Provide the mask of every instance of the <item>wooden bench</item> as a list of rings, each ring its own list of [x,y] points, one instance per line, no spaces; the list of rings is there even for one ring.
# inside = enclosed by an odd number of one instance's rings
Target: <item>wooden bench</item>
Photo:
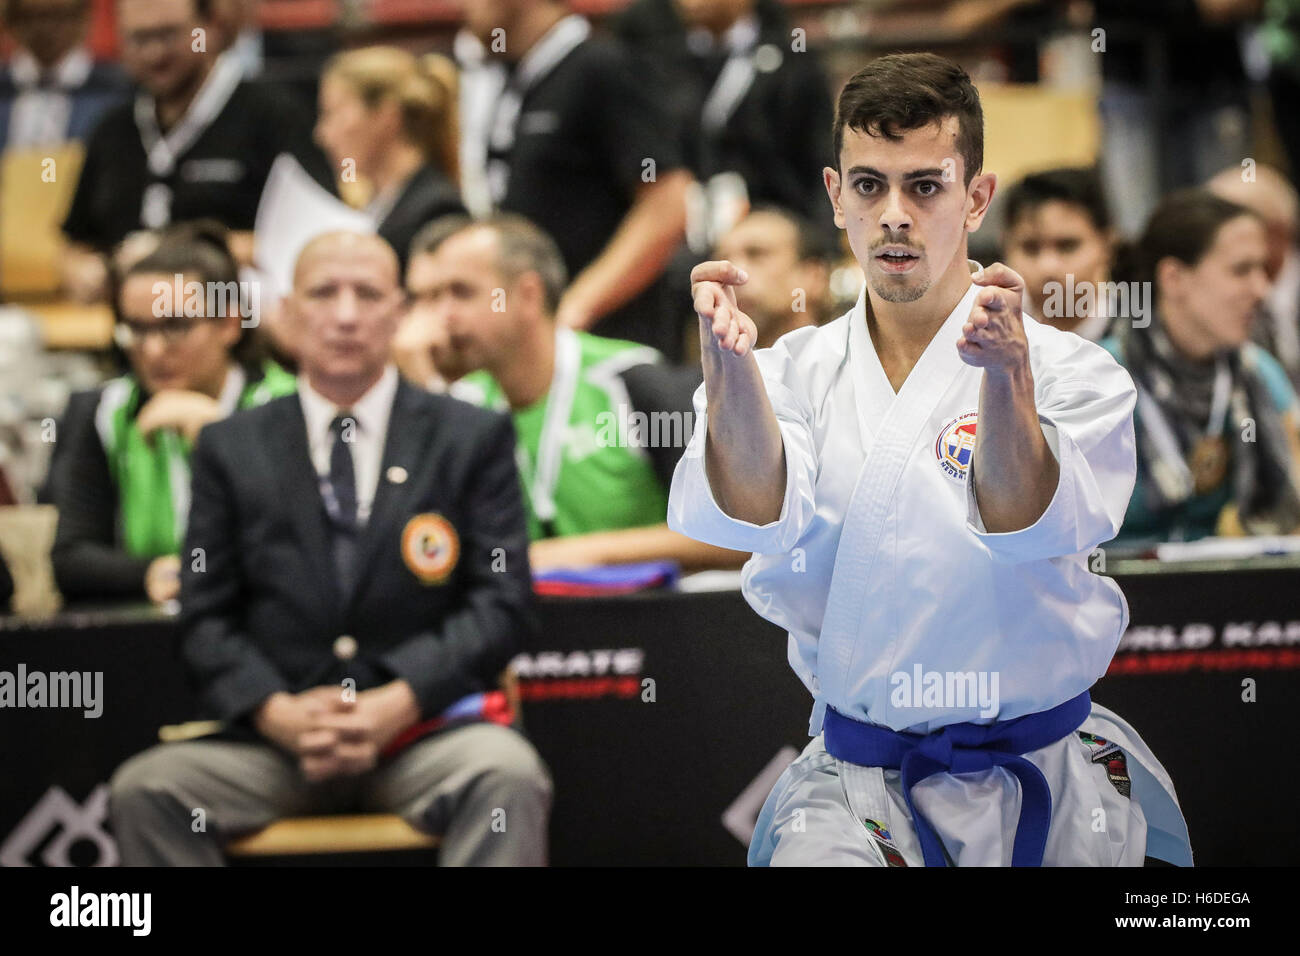
[[[315,854],[370,853],[433,849],[439,845],[439,839],[415,829],[398,816],[391,814],[358,814],[289,818],[280,820],[256,832],[237,839],[227,845],[223,851],[230,857],[273,857]]]
[[[224,854],[237,860],[348,854],[371,854],[437,850],[440,838],[419,831],[395,814],[374,813],[283,818],[256,832],[237,838],[224,847]],[[195,721],[161,727],[158,732],[159,740],[165,743],[197,739],[219,731],[222,725],[216,721]],[[500,676],[500,683],[515,714],[519,714],[520,698],[517,677],[508,667]]]

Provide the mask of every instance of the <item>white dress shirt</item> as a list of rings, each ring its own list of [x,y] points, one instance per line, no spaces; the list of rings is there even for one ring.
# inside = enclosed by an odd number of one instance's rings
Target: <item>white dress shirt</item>
[[[85,84],[93,68],[93,59],[85,47],[77,47],[64,56],[50,71],[51,86],[43,88],[39,85],[42,70],[34,57],[25,50],[17,50],[11,59],[10,70],[12,81],[19,91],[11,110],[7,148],[35,147],[59,144],[68,139],[68,126],[72,111],[72,95]]]
[[[330,426],[335,417],[342,411],[347,411],[356,424],[352,434],[351,449],[356,487],[358,523],[364,525],[368,519],[378,483],[389,422],[399,379],[396,367],[390,364],[376,383],[359,399],[346,409],[341,408],[312,388],[305,375],[298,376],[298,392],[306,425],[308,445],[313,465],[319,477],[328,477],[334,438]]]

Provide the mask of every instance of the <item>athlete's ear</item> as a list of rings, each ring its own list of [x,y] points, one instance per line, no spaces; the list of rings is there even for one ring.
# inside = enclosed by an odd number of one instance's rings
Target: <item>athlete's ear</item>
[[[996,174],[990,173],[983,173],[973,178],[968,191],[969,199],[965,225],[968,232],[972,233],[978,230],[987,212],[996,189],[997,179]]]
[[[825,188],[833,208],[835,225],[841,229],[847,228],[840,202],[840,191],[841,185],[838,171],[830,167],[824,167],[823,172]]]

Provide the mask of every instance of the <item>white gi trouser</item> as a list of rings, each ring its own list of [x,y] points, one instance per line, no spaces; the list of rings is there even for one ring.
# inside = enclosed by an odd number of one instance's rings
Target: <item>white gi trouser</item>
[[[1043,861],[1046,866],[1142,866],[1146,855],[1189,867],[1193,862],[1187,832],[1170,778],[1132,727],[1107,709],[1093,703],[1091,715],[1076,732],[1024,756],[1042,771],[1051,792],[1052,814]],[[902,788],[900,771],[848,764],[826,752],[820,733],[780,777],[761,810],[749,851],[749,865],[817,865],[884,866],[900,856],[907,866],[924,866],[923,855]],[[997,767],[971,774],[938,773],[916,784],[913,802],[936,830],[951,861],[959,866],[1010,866],[1020,810],[1020,784],[1006,769]],[[1123,752],[1131,790],[1125,797],[1111,781],[1105,762],[1093,762],[1107,750],[1080,737],[1082,731],[1119,746]]]

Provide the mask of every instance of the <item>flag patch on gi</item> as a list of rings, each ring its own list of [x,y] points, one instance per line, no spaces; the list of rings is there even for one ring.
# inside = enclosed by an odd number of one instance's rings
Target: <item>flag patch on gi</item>
[[[1084,732],[1078,732],[1079,736],[1091,753],[1091,759],[1094,764],[1103,764],[1111,783],[1122,796],[1129,798],[1131,791],[1131,782],[1127,769],[1126,755],[1119,746],[1095,735]]]
[[[907,865],[903,857],[893,842],[892,837],[887,829],[875,821],[868,819],[863,819],[864,824],[867,830],[879,846],[888,866],[895,867],[906,867]]]
[[[975,445],[978,412],[972,411],[950,421],[942,429],[935,445],[935,455],[944,473],[957,480],[964,480],[968,472]]]

